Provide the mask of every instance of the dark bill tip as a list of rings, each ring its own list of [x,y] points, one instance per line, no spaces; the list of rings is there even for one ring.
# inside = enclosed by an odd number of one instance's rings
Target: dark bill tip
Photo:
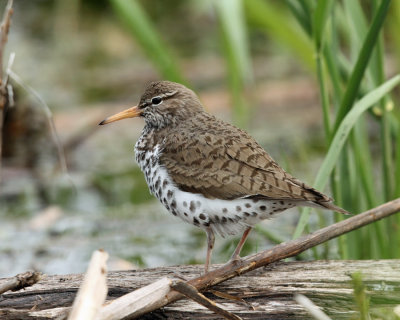
[[[104,125],[106,120],[104,120],[100,122],[99,125]]]

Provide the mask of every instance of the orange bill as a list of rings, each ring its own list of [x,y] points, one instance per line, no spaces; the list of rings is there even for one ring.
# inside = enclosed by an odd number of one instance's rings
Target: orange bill
[[[139,106],[135,106],[120,112],[107,118],[98,124],[101,125],[107,124],[112,122],[121,120],[127,118],[131,118],[140,116],[141,112],[141,110],[137,107]]]

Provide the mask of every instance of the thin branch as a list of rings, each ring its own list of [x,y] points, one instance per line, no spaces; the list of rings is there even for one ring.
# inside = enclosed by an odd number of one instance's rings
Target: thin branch
[[[6,44],[8,39],[8,35],[11,23],[11,17],[13,13],[12,4],[13,6],[13,0],[8,0],[8,2],[4,12],[4,15],[0,27],[0,170],[1,170],[2,148],[2,139],[3,125],[6,109],[8,102],[8,91],[11,91],[7,89],[8,82],[8,74],[3,80],[3,58],[4,48]],[[1,171],[0,172],[0,183],[1,181]]]
[[[1,25],[0,26],[0,84],[1,88],[5,88],[6,84],[3,83],[3,63],[2,65],[4,49],[8,39],[8,35],[11,23],[11,17],[13,13],[12,4],[13,6],[13,0],[8,0],[8,2],[4,12],[4,14]],[[0,109],[4,108],[4,104],[0,104]]]
[[[400,198],[397,199],[332,225],[319,230],[313,233],[294,240],[289,241],[276,246],[268,250],[246,257],[239,261],[228,263],[217,269],[197,278],[188,281],[188,284],[192,285],[199,291],[204,291],[213,286],[222,282],[253,270],[283,259],[297,255],[302,252],[334,238],[379,220],[387,217],[400,211]],[[167,294],[162,296],[162,300],[152,304],[158,308],[167,305],[184,297],[182,294],[175,291],[171,291]],[[138,317],[148,312],[154,311],[155,309],[146,304],[143,309],[131,305],[131,312],[125,308],[127,317],[132,318]],[[135,291],[129,294],[133,294],[137,291]]]

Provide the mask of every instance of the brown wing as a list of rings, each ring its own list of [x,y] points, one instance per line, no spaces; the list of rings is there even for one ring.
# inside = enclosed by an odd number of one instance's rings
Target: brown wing
[[[209,116],[206,120],[206,126],[202,127],[197,123],[186,123],[188,129],[180,127],[180,131],[175,130],[170,133],[160,156],[161,163],[166,169],[176,184],[183,190],[202,194],[209,198],[232,199],[246,197],[263,197],[273,199],[307,200],[315,202],[331,202],[330,198],[294,178],[283,170],[247,133],[235,127]]]

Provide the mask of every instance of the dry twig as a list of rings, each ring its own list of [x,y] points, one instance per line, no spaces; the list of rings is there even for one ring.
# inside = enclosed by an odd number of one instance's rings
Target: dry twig
[[[159,308],[167,303],[166,296],[169,291],[170,293],[170,286],[172,281],[165,277],[147,286],[141,288],[116,299],[103,307],[99,312],[96,320],[111,320],[128,319],[135,310],[139,310],[145,313]]]
[[[8,103],[8,92],[7,88],[8,82],[8,75],[3,80],[3,58],[4,48],[7,42],[11,22],[11,18],[13,11],[12,7],[13,3],[13,0],[8,0],[8,1],[0,27],[0,168],[1,170],[2,147],[2,138],[3,124],[6,107]],[[0,176],[0,182],[1,180],[1,174]]]

